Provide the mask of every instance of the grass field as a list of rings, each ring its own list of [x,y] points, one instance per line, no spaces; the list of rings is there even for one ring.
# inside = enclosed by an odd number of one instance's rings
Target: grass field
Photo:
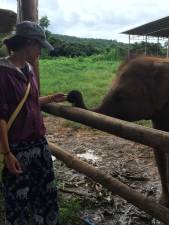
[[[52,60],[40,60],[41,86],[41,95],[45,95],[49,93],[59,92],[63,92],[68,93],[69,91],[74,89],[79,90],[83,93],[85,102],[87,103],[87,106],[92,107],[100,102],[102,97],[104,96],[107,90],[111,85],[113,77],[114,77],[118,67],[120,61],[101,61],[94,57],[88,57],[84,58],[60,58]]]
[[[90,57],[68,58],[58,58],[51,60],[40,60],[41,95],[45,95],[54,93],[61,92],[67,93],[72,90],[78,90],[82,92],[87,107],[91,108],[99,104],[109,88],[112,84],[112,80],[115,78],[118,68],[120,64],[120,61],[116,61],[110,58],[105,59],[98,56],[92,56]],[[149,121],[142,120],[137,122],[138,124],[147,126],[151,126],[151,122]],[[70,124],[75,124],[73,123],[67,122]]]

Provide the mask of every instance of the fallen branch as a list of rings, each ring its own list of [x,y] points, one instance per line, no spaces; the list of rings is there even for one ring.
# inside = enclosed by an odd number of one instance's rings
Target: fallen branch
[[[122,197],[150,215],[159,220],[163,222],[164,222],[165,225],[169,225],[169,210],[161,205],[157,203],[153,200],[137,192],[121,182],[109,175],[105,174],[104,174],[100,171],[87,163],[80,160],[76,157],[72,156],[71,154],[57,146],[49,142],[49,146],[53,155],[57,158],[65,163],[68,167],[72,168],[81,173],[82,173],[91,178],[95,181],[101,184],[106,188],[116,194]]]
[[[59,187],[58,190],[62,192],[67,193],[74,194],[82,197],[89,198],[93,197],[93,196],[86,194],[76,191],[68,189],[62,188]]]

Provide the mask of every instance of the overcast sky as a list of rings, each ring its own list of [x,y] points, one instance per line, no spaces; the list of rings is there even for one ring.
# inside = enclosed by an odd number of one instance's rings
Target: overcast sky
[[[137,26],[169,15],[169,0],[39,0],[39,19],[43,16],[48,16],[50,21],[50,25],[49,30],[53,32],[53,33],[62,34],[80,37],[86,37],[110,39],[115,39],[119,41],[127,42],[127,35],[121,34],[121,32]],[[17,5],[16,0],[0,0],[0,8],[7,8],[16,11],[16,7]]]

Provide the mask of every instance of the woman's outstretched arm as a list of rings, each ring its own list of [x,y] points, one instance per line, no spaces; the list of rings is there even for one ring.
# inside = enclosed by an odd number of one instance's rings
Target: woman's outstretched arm
[[[43,106],[49,103],[56,102],[62,102],[67,100],[67,95],[62,93],[58,93],[53,95],[43,96],[39,97],[40,106]]]

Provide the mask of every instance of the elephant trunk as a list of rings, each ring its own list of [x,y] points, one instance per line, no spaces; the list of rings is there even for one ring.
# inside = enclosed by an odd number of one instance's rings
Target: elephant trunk
[[[87,108],[84,102],[82,94],[78,91],[74,90],[73,90],[69,92],[67,98],[68,102],[72,103],[73,106],[85,109],[87,109]]]
[[[103,114],[107,115],[111,114],[109,113],[109,109],[106,109],[108,108],[104,106],[108,105],[104,103],[106,102],[104,102],[100,105],[97,107],[93,109],[88,109],[85,104],[83,98],[82,94],[79,91],[73,90],[68,93],[68,97],[67,98],[70,103],[72,103],[73,106],[89,110]]]

